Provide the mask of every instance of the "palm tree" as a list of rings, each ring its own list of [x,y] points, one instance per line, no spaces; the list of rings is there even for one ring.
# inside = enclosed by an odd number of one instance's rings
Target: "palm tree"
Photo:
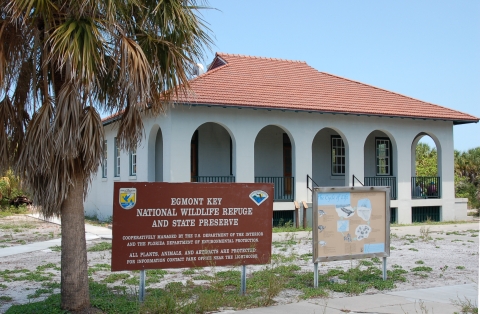
[[[46,217],[61,216],[62,228],[61,281],[62,308],[75,311],[89,307],[89,302],[83,202],[90,179],[99,167],[102,156],[103,128],[99,112],[113,113],[122,112],[119,122],[118,140],[123,149],[132,150],[143,137],[142,115],[159,113],[178,96],[187,92],[189,78],[195,62],[203,56],[205,50],[211,43],[208,29],[197,13],[202,8],[197,0],[161,0],[153,1],[131,0],[118,1],[76,0],[0,0],[0,173],[12,164],[31,191],[35,202]]]

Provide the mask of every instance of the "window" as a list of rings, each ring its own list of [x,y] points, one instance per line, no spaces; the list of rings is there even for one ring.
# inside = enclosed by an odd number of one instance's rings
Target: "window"
[[[391,144],[389,138],[375,138],[376,154],[376,175],[391,175]]]
[[[332,136],[331,138],[332,156],[332,175],[344,175],[345,173],[345,148],[344,143],[341,137],[337,136]]]
[[[102,171],[102,178],[106,178],[107,176],[107,140],[104,140],[103,147],[103,154]]]
[[[114,175],[115,177],[119,177],[120,175],[120,149],[117,138],[114,138]]]
[[[130,176],[136,176],[136,167],[137,163],[136,148],[135,150],[130,152]]]

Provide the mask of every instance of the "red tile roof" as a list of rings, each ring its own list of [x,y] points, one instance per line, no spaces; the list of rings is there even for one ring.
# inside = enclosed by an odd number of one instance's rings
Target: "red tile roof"
[[[217,53],[208,71],[191,81],[192,96],[187,99],[179,99],[182,103],[228,106],[324,112],[383,116],[449,120],[456,124],[478,122],[480,118],[454,110],[415,99],[366,84],[318,71],[304,62],[221,53]]]

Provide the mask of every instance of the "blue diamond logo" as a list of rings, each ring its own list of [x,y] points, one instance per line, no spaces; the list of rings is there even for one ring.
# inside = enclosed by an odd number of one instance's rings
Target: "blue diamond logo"
[[[269,196],[265,191],[259,190],[257,190],[250,193],[249,197],[258,205],[262,204]]]

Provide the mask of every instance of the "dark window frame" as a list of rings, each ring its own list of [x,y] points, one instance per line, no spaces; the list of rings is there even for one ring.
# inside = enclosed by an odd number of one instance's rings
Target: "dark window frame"
[[[346,166],[346,154],[345,144],[341,136],[337,135],[331,135],[330,142],[331,174],[333,176],[345,176]],[[335,141],[339,140],[341,141],[341,145],[340,146],[336,145],[334,145],[334,139]],[[334,155],[334,147],[336,150],[338,146],[340,149],[340,154],[337,154],[337,149],[335,152],[335,158]],[[341,161],[342,159],[344,163],[339,163],[335,162],[337,159]],[[334,171],[339,169],[339,172]]]
[[[393,171],[392,167],[393,163],[392,144],[390,138],[386,137],[375,137],[375,170],[376,176],[391,176],[393,175]],[[387,152],[386,157],[385,157],[387,161],[385,166],[383,167],[387,167],[387,173],[381,173],[380,170],[380,165],[379,148],[378,141],[384,141],[388,142]]]

